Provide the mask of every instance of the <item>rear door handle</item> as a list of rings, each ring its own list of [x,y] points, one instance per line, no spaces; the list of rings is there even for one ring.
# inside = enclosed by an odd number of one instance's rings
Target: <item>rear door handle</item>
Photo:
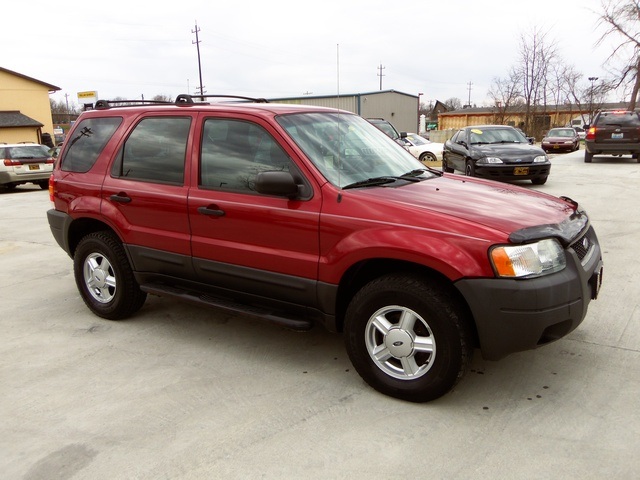
[[[129,203],[133,200],[123,192],[121,192],[117,194],[114,194],[109,197],[112,201],[120,203]]]

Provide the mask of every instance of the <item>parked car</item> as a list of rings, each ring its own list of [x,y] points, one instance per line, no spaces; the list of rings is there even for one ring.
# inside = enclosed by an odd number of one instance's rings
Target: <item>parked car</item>
[[[400,139],[402,135],[395,127],[395,126],[388,121],[381,118],[367,118],[368,121],[391,138],[396,141]]]
[[[43,189],[48,189],[48,181],[52,171],[54,160],[49,154],[46,146],[35,143],[18,143],[16,144],[0,144],[0,177],[0,187],[5,190],[10,190],[21,184],[32,183],[39,185]]]
[[[578,135],[580,140],[584,140],[586,136],[586,132],[583,128],[578,126],[575,126],[571,128],[573,128],[575,129]]]
[[[451,175],[426,167],[405,150],[384,137],[366,120],[350,112],[314,106],[241,102],[210,103],[181,94],[174,103],[116,107],[99,100],[94,110],[84,111],[71,129],[50,180],[51,209],[46,213],[54,239],[70,255],[80,296],[93,314],[112,321],[130,317],[143,307],[147,294],[161,295],[248,316],[296,330],[307,330],[316,324],[344,334],[346,350],[357,372],[374,388],[391,396],[419,403],[447,393],[468,370],[475,346],[486,359],[496,360],[517,351],[539,347],[570,333],[581,323],[601,284],[602,256],[596,234],[585,211],[574,200],[484,180]]]
[[[414,133],[407,133],[406,136],[400,139],[401,144],[415,157],[422,162],[429,161],[442,161],[443,143],[432,142]]]
[[[588,128],[585,140],[585,155],[584,162],[591,163],[594,155],[606,154],[619,156],[629,154],[640,163],[640,113],[633,111],[601,111],[595,115],[592,123]]]
[[[502,181],[509,181],[530,179],[533,184],[540,185],[546,182],[550,172],[551,164],[546,154],[541,148],[531,144],[524,136],[513,127],[498,125],[480,125],[466,127],[456,132],[453,137],[445,142],[443,154],[443,171],[451,173],[455,170],[464,172],[468,176],[485,178]]]
[[[528,143],[533,144],[535,143],[535,137],[531,136],[528,136],[522,129],[518,128],[516,128],[517,131],[524,137],[525,137],[528,142]]]
[[[546,152],[553,151],[557,152],[561,151],[565,151],[569,152],[578,150],[580,146],[580,139],[576,129],[569,127],[562,127],[560,128],[553,128],[549,130],[542,140],[541,145],[542,149]]]

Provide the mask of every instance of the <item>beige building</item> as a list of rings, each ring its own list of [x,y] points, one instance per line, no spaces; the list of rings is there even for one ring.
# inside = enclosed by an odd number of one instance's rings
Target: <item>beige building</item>
[[[54,135],[49,93],[61,90],[58,87],[13,71],[0,67],[0,143],[10,143],[31,142],[42,143],[42,134],[49,134],[53,139]]]
[[[494,107],[475,107],[438,113],[438,125],[443,134],[444,139],[451,137],[457,130],[466,126],[494,124],[501,125],[508,125],[524,129],[525,119],[525,112],[523,107],[513,107],[505,110]],[[579,126],[585,123],[589,123],[590,113],[603,109],[626,109],[627,105],[623,103],[603,103],[591,105],[554,105],[540,106],[530,112],[531,123],[527,134],[533,136],[538,140],[551,128],[566,126]]]

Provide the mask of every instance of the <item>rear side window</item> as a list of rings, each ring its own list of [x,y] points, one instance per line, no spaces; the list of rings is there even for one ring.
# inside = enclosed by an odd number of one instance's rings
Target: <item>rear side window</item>
[[[67,147],[64,155],[61,160],[61,169],[65,171],[78,172],[82,173],[90,170],[97,160],[100,154],[107,143],[122,121],[122,117],[107,117],[105,118],[93,118],[82,120],[73,132],[73,136],[67,139]]]
[[[162,183],[183,184],[187,141],[189,133],[191,121],[190,117],[155,117],[144,119],[137,125],[126,141],[113,165],[111,174],[115,177]]]

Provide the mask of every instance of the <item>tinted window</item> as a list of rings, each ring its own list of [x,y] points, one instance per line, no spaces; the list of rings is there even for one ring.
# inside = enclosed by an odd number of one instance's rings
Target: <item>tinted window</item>
[[[121,117],[109,117],[107,118],[94,118],[82,120],[73,132],[73,136],[67,139],[67,147],[64,155],[61,161],[61,169],[65,171],[82,172],[86,172],[91,169],[106,144],[122,121]]]
[[[605,112],[600,115],[598,119],[596,124],[600,126],[607,125],[617,126],[624,127],[635,127],[640,126],[640,120],[638,114],[631,112]]]
[[[242,121],[223,119],[207,119],[204,124],[202,140],[200,175],[200,187],[241,191],[254,191],[255,179],[258,173],[264,171],[291,171],[291,161],[286,153],[269,133],[260,126]]]
[[[117,159],[112,168],[112,176],[153,182],[182,184],[184,179],[184,170],[187,142],[191,119],[187,117],[154,117],[144,119],[137,125],[126,141]]]

